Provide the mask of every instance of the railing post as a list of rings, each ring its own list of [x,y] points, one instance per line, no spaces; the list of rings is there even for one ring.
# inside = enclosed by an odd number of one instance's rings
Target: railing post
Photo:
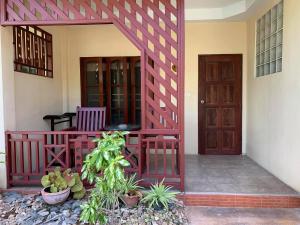
[[[47,148],[45,148],[45,146],[47,143],[47,135],[46,133],[44,134],[43,135],[42,147],[43,161],[43,171],[42,171],[44,175],[46,174],[47,170],[48,159],[47,154]]]
[[[2,0],[1,2],[0,9],[0,24],[3,24],[5,22],[6,14],[6,0]]]
[[[142,165],[143,167],[142,162],[142,138],[140,132],[138,135],[138,148],[137,150],[139,151],[138,156],[138,176],[140,180],[142,176]]]
[[[65,144],[66,152],[66,167],[69,168],[70,168],[70,159],[71,155],[70,155],[69,140],[69,136],[68,134],[64,134],[64,139],[65,143],[63,144]]]
[[[11,134],[7,133],[6,132],[5,138],[6,148],[5,152],[6,154],[5,158],[6,168],[7,183],[7,187],[8,189],[11,185],[11,178],[12,180],[11,174],[12,170],[11,169],[11,147],[10,142]]]
[[[179,142],[178,141],[179,149],[179,166],[180,182],[180,189],[183,193],[185,189],[185,159],[184,150],[184,146],[182,138],[182,137],[183,134],[178,136]]]

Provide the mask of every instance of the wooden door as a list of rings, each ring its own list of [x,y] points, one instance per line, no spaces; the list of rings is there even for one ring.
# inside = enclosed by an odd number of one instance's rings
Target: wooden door
[[[199,116],[198,120],[199,136],[199,154],[225,155],[237,155],[241,154],[242,108],[242,55],[199,55],[199,91],[198,110]]]

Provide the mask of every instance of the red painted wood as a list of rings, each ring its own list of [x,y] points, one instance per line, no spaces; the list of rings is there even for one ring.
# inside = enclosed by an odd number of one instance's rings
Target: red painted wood
[[[10,185],[16,185],[25,184],[38,184],[38,181],[42,175],[52,170],[58,165],[64,168],[74,167],[80,173],[84,158],[83,156],[91,151],[96,146],[92,140],[96,137],[100,137],[101,131],[88,132],[76,131],[15,131],[13,132],[6,132],[6,138],[7,144],[6,148],[7,156],[7,170],[8,174],[7,178]],[[166,153],[168,149],[173,149],[173,154],[177,145],[177,140],[164,138],[164,135],[159,134],[153,135],[144,134],[138,131],[132,131],[126,138],[126,147],[133,152],[129,154],[124,154],[125,158],[131,163],[131,167],[126,170],[129,173],[137,173],[139,178],[155,178],[160,179],[167,178],[180,178],[180,175],[175,172],[174,168],[169,168],[167,164],[167,157],[170,157]],[[15,170],[11,162],[23,156],[30,160],[25,164],[23,159],[23,169]],[[158,159],[163,156],[163,161],[165,165],[158,165]],[[31,152],[27,151],[25,146],[31,143]],[[175,154],[172,158],[172,165],[175,165]],[[138,160],[138,164],[133,159],[133,154]],[[129,138],[137,138],[138,140],[134,142]],[[150,163],[150,157],[155,160],[154,163]],[[12,144],[17,142],[19,143],[14,148]],[[146,158],[143,157],[143,151],[146,151]],[[165,154],[159,154],[162,148]],[[43,161],[38,155],[43,154]],[[145,167],[147,174],[142,174]],[[164,167],[163,171],[159,170],[160,166]],[[179,180],[176,187],[181,185]],[[17,154],[12,154],[15,149]],[[36,152],[33,157],[32,152]],[[155,155],[151,157],[150,153]],[[74,156],[71,152],[75,152]],[[72,164],[73,160],[76,164]],[[146,165],[142,162],[146,161]],[[18,180],[14,179],[18,176]],[[167,171],[172,171],[171,173]]]
[[[57,2],[52,0],[37,0],[27,1],[25,5],[23,0],[7,0],[1,2],[0,9],[1,25],[27,25],[31,24],[36,25],[73,24],[88,24],[113,23],[141,52],[141,60],[142,88],[141,92],[142,126],[141,135],[151,134],[153,136],[158,134],[167,135],[174,133],[177,141],[174,151],[176,152],[179,163],[181,180],[184,180],[184,139],[183,135],[184,123],[184,8],[184,0],[157,0],[149,1],[143,0],[139,1],[131,0],[110,0],[105,2],[98,0],[93,1],[96,7],[91,6],[91,1],[71,1],[63,0],[62,8],[58,7]],[[79,115],[78,126],[85,122],[86,115]],[[165,140],[160,143],[156,139],[153,143],[159,144],[166,142]],[[125,2],[131,7],[129,11],[125,6]],[[92,125],[88,124],[87,130],[92,130]],[[142,149],[144,142],[141,141],[139,149]],[[179,188],[184,189],[184,181]],[[161,93],[161,88],[165,89],[165,93]],[[143,152],[141,158],[145,157]],[[162,4],[164,9],[160,8]]]
[[[77,107],[76,114],[77,112],[76,118],[78,122],[77,123],[77,130],[80,131],[99,131],[104,130],[105,124],[106,118],[105,120],[106,112],[106,108],[104,107]],[[96,118],[93,121],[92,118]]]

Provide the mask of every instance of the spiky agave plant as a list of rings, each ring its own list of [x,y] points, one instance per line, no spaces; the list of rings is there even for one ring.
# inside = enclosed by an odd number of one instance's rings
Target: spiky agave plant
[[[145,197],[142,200],[142,202],[147,203],[151,208],[164,206],[164,209],[168,209],[171,202],[176,200],[176,195],[180,193],[178,192],[171,191],[172,186],[167,186],[163,184],[164,182],[164,178],[159,184],[158,182],[150,187],[150,191],[149,191],[145,193]]]

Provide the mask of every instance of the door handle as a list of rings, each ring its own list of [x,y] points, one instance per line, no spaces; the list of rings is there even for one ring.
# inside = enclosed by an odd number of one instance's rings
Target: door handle
[[[202,104],[206,103],[205,102],[203,99],[199,102]]]

